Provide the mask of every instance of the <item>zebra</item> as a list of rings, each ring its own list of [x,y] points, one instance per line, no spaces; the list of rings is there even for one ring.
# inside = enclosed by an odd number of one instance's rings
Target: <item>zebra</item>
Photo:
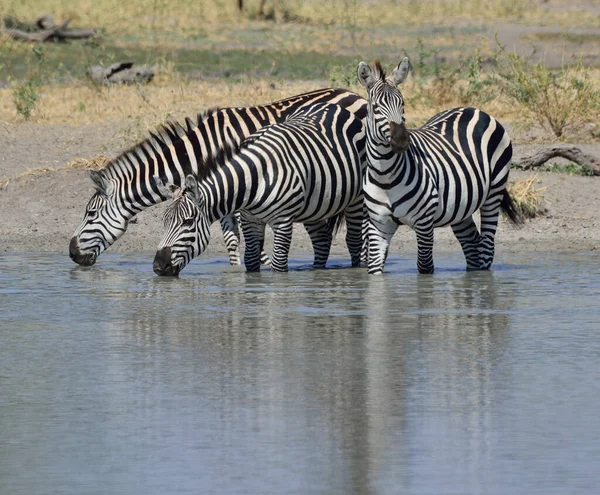
[[[266,223],[273,229],[274,237],[271,267],[275,271],[287,271],[293,223],[303,223],[312,241],[315,253],[314,268],[324,268],[330,251],[333,230],[342,214],[347,224],[346,241],[351,257],[353,267],[359,266],[362,244],[363,205],[362,184],[365,133],[363,122],[352,113],[338,105],[322,103],[300,109],[287,121],[263,128],[244,141],[241,146],[203,164],[196,177],[189,174],[182,189],[159,177],[155,178],[161,194],[175,199],[163,214],[165,233],[158,247],[153,266],[158,275],[178,275],[189,261],[203,252],[209,241],[210,225],[223,216],[239,210],[242,217],[246,242],[244,261],[248,272],[260,271],[260,248]],[[182,135],[186,132],[181,126],[173,125],[170,131]]]
[[[237,145],[245,138],[264,126],[284,121],[300,108],[324,102],[338,105],[349,110],[361,119],[366,118],[366,100],[356,94],[342,89],[326,88],[305,93],[262,106],[225,108],[209,110],[197,116],[197,121],[185,120],[189,135],[184,146],[178,146],[178,136],[173,136],[174,141],[164,139],[152,132],[149,138],[121,154],[99,171],[89,171],[96,190],[87,204],[81,224],[76,230],[70,242],[69,253],[72,260],[81,265],[90,266],[95,263],[99,255],[125,233],[129,222],[135,215],[147,208],[166,199],[158,193],[152,177],[156,175],[165,177],[175,184],[182,184],[187,175],[197,173],[199,164],[220,152],[226,146]],[[231,264],[240,264],[239,250],[239,236],[236,217],[231,215],[222,219],[221,224]],[[263,262],[269,258],[263,253]]]
[[[358,79],[368,92],[368,112],[366,128],[366,142],[367,168],[364,181],[365,204],[371,221],[368,234],[368,274],[378,274],[383,271],[390,241],[400,224],[408,225],[416,232],[418,247],[417,267],[420,273],[433,273],[433,228],[450,225],[466,257],[467,270],[488,270],[494,260],[494,240],[501,208],[515,225],[521,221],[506,187],[512,156],[511,140],[502,125],[485,112],[475,108],[462,107],[444,111],[434,116],[420,128],[407,130],[405,123],[404,100],[397,86],[405,80],[409,70],[409,60],[405,57],[396,67],[388,79],[378,60],[372,69],[365,61],[359,64],[357,70]],[[479,209],[481,218],[481,234],[471,216]]]

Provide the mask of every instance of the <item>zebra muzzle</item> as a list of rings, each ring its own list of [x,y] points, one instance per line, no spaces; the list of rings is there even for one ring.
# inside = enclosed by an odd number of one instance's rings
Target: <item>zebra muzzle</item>
[[[157,251],[154,260],[153,265],[153,269],[156,274],[162,276],[177,276],[180,270],[179,266],[174,266],[171,261],[171,256],[172,252],[170,247],[164,247]]]
[[[410,137],[408,132],[404,123],[400,124],[390,121],[390,145],[393,151],[397,153],[404,153],[408,148],[410,144]]]
[[[69,255],[72,260],[76,263],[82,266],[91,266],[95,263],[96,259],[96,255],[93,253],[82,254],[78,242],[77,237],[73,237],[70,242],[69,247]]]

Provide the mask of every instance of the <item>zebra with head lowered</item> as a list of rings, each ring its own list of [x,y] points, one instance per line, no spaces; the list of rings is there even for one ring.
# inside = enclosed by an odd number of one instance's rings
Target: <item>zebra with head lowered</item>
[[[260,128],[286,119],[300,108],[324,102],[340,105],[363,119],[366,115],[366,101],[357,95],[342,89],[327,88],[299,95],[262,106],[211,110],[198,116],[197,123],[187,119],[187,131],[184,137],[174,135],[165,140],[160,136],[155,135],[123,153],[100,170],[89,172],[97,190],[87,204],[83,220],[70,241],[69,254],[76,263],[88,266],[94,264],[98,256],[124,234],[132,217],[147,208],[161,202],[165,199],[158,191],[152,176],[165,177],[175,185],[182,185],[186,176],[197,173],[199,164],[219,154],[224,147],[238,145],[241,141]],[[239,264],[239,238],[235,216],[226,216],[221,222],[231,264]],[[162,132],[169,132],[167,127]]]
[[[183,189],[156,178],[163,195],[176,198],[164,213],[165,233],[155,257],[154,270],[158,275],[177,275],[190,260],[204,251],[209,241],[210,224],[234,211],[240,211],[246,240],[244,262],[248,271],[260,271],[260,248],[267,223],[274,231],[272,270],[287,271],[293,224],[302,222],[309,233],[315,252],[314,267],[324,267],[330,252],[333,227],[340,215],[344,216],[347,227],[346,240],[353,266],[359,266],[362,243],[363,208],[362,181],[365,136],[363,122],[352,113],[337,105],[317,104],[301,109],[287,121],[261,129],[229,154],[204,162],[197,177],[188,176]],[[174,132],[186,132],[180,127],[173,127]]]
[[[371,222],[368,235],[368,272],[375,275],[382,272],[392,236],[401,224],[409,225],[416,232],[418,247],[417,267],[420,273],[433,273],[433,227],[451,226],[464,252],[468,270],[485,270],[490,268],[494,258],[494,241],[500,209],[504,210],[515,224],[520,222],[512,200],[505,188],[511,163],[512,153],[511,141],[504,128],[494,119],[483,111],[473,108],[457,108],[437,114],[420,128],[407,130],[405,123],[404,100],[397,86],[405,80],[409,70],[409,61],[405,57],[387,79],[378,60],[372,68],[364,62],[360,63],[357,70],[359,82],[368,90],[368,103],[366,152],[368,164],[364,184],[365,203]],[[473,219],[473,215],[479,209],[481,218],[481,234]]]

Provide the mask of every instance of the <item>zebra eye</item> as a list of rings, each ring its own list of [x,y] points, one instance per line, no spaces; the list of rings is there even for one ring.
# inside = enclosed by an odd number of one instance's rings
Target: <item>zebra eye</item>
[[[88,216],[92,219],[96,218],[98,214],[97,210],[95,209],[89,209],[88,212]]]
[[[193,217],[189,217],[185,219],[184,219],[182,223],[184,227],[190,227],[194,225],[195,221]]]

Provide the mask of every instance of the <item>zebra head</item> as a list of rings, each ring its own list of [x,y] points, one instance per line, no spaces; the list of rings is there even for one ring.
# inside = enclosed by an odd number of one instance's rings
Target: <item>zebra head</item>
[[[390,146],[395,153],[403,153],[409,148],[410,138],[405,124],[404,103],[403,97],[397,86],[407,78],[410,64],[406,56],[394,69],[387,79],[378,59],[372,68],[364,62],[360,62],[357,72],[359,82],[367,89],[369,105],[367,127],[371,137],[377,145]]]
[[[159,275],[170,276],[177,276],[182,269],[194,258],[204,251],[210,240],[210,223],[203,193],[200,190],[196,177],[188,175],[185,180],[184,186],[180,187],[163,181],[160,177],[153,177],[161,194],[174,199],[165,212],[163,217],[164,227],[164,235],[158,247],[153,264],[154,272]]]
[[[90,171],[90,176],[96,188],[96,192],[87,204],[83,220],[71,239],[69,247],[69,255],[74,262],[84,266],[90,266],[94,264],[99,254],[111,245],[126,231],[129,220],[134,213],[125,209],[117,202],[115,193],[116,187],[115,182],[101,169],[100,171]]]

